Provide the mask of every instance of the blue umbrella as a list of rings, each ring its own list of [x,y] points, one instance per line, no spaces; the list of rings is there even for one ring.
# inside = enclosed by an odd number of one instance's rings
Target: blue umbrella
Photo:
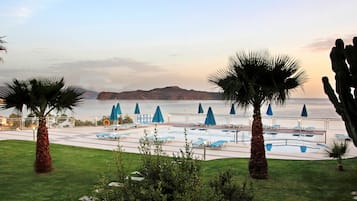
[[[233,103],[231,106],[230,113],[231,115],[235,115],[236,113],[235,108]]]
[[[118,119],[116,107],[113,105],[110,116],[110,120],[113,121],[117,121]]]
[[[307,117],[308,115],[306,107],[306,106],[304,103],[301,113],[301,117]],[[300,120],[300,126],[299,124],[300,129],[300,133],[302,128],[303,128],[302,125],[302,120]],[[302,133],[301,136],[303,136]]]
[[[120,109],[120,105],[118,102],[116,106],[117,114],[118,115],[122,114],[121,107]]]
[[[204,113],[204,111],[202,107],[202,104],[200,103],[199,102],[198,111],[199,114]]]
[[[216,123],[213,112],[211,108],[212,107],[209,107],[205,121],[205,125],[216,125]]]
[[[155,113],[153,117],[152,122],[159,123],[163,123],[164,121],[161,111],[159,106],[157,106]]]
[[[307,117],[308,115],[306,107],[306,106],[304,103],[301,113],[302,118],[303,117]]]
[[[271,116],[273,115],[273,111],[272,110],[271,105],[269,102],[268,108],[266,112],[266,115]]]
[[[140,110],[139,105],[140,104],[136,103],[135,110],[134,109],[134,114],[140,114]]]

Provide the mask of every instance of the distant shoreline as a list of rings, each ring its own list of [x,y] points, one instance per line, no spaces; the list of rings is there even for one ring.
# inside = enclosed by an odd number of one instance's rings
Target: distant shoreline
[[[168,86],[170,87],[157,88],[150,90],[145,91],[145,90],[128,91],[120,92],[100,92],[97,96],[97,100],[222,100],[222,94],[217,92],[211,92],[191,90],[183,89],[177,86]]]

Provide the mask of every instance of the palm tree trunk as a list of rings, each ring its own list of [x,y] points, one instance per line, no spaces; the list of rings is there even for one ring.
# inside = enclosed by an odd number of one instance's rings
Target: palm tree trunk
[[[338,171],[344,171],[344,169],[342,163],[342,157],[338,157],[337,162],[338,163],[337,167]]]
[[[254,104],[254,110],[252,127],[251,134],[252,132],[251,145],[251,152],[249,164],[249,172],[251,177],[257,179],[267,179],[268,175],[268,166],[265,154],[264,142],[263,131],[261,116],[260,109],[260,104]]]
[[[48,135],[48,130],[46,126],[46,121],[45,117],[40,117],[39,120],[39,126],[37,132],[37,137],[36,154],[35,167],[35,171],[38,173],[43,173],[50,172],[52,169],[52,162],[50,152],[49,142]]]

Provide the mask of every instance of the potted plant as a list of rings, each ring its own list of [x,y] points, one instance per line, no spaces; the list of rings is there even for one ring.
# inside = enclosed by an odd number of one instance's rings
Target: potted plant
[[[329,155],[329,157],[338,159],[337,160],[337,168],[339,171],[343,171],[342,159],[343,155],[347,152],[348,144],[346,141],[337,141],[339,142],[334,141],[332,147],[329,149],[327,151]]]

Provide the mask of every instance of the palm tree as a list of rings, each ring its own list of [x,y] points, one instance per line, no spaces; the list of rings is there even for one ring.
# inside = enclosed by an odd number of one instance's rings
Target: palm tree
[[[43,79],[32,79],[21,81],[14,79],[12,83],[7,83],[6,88],[2,91],[0,91],[0,98],[4,99],[5,103],[2,107],[5,109],[14,108],[22,112],[23,106],[24,106],[39,118],[39,124],[37,132],[36,156],[35,165],[35,171],[38,173],[44,173],[52,171],[52,163],[49,146],[48,131],[46,125],[46,117],[54,110],[60,111],[66,109],[72,110],[82,99],[81,95],[84,93],[73,87],[68,87],[64,88],[64,79]]]
[[[7,42],[3,40],[4,36],[0,36],[0,51],[4,51],[7,52],[7,51],[6,47],[1,44],[3,44]],[[2,61],[2,59],[0,56],[0,61]]]
[[[342,163],[342,157],[346,154],[348,147],[348,142],[346,140],[343,142],[338,142],[334,141],[332,146],[331,148],[326,150],[329,155],[329,157],[336,158],[337,160],[337,168],[339,171],[343,171],[344,169]]]
[[[249,173],[252,178],[261,179],[266,179],[268,176],[268,166],[265,154],[263,132],[260,107],[264,104],[272,101],[276,101],[276,103],[283,104],[290,94],[292,90],[303,84],[306,80],[305,72],[299,69],[298,62],[287,56],[283,55],[274,57],[269,55],[265,50],[260,52],[238,53],[231,59],[227,69],[222,69],[210,77],[209,81],[215,84],[222,89],[224,98],[245,109],[252,104],[253,108],[253,119],[251,131],[252,135],[251,142],[251,151],[249,165]]]

